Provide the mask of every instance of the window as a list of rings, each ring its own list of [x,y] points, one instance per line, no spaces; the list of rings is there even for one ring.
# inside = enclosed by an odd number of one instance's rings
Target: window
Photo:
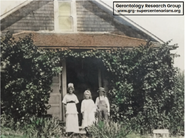
[[[73,0],[55,0],[55,31],[60,32],[72,32],[76,31],[76,15],[75,17],[76,12],[75,1]]]

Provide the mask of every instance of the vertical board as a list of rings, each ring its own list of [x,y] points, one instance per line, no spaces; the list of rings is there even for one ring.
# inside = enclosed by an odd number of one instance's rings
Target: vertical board
[[[53,115],[51,116],[57,118],[61,120],[62,118],[61,103],[61,95],[59,91],[60,91],[61,81],[60,82],[61,76],[60,74],[57,75],[53,77],[53,82],[51,86],[52,91],[50,95],[49,101],[49,105],[52,107],[49,109],[48,109],[47,113],[51,115]]]
[[[62,60],[62,68],[63,66],[62,73],[62,100],[64,96],[65,96],[67,92],[67,75],[66,64],[66,60],[64,60],[66,59]],[[62,109],[61,107],[62,111],[62,121],[66,122],[64,121],[66,121],[65,116],[65,109],[63,103],[62,105]]]

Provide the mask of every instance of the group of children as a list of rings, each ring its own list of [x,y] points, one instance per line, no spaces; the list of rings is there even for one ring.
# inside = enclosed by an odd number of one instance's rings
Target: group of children
[[[81,104],[81,111],[83,119],[82,122],[82,127],[85,128],[85,129],[88,134],[88,129],[87,131],[88,126],[90,126],[96,121],[95,114],[96,112],[99,120],[103,120],[103,119],[107,120],[109,115],[110,109],[110,107],[108,99],[106,96],[106,93],[104,88],[102,87],[101,86],[97,92],[99,92],[99,97],[97,97],[95,103],[94,102],[92,99],[92,96],[90,90],[85,90],[84,95],[84,99]],[[64,97],[62,103],[65,105],[66,109],[66,132],[71,133],[79,133],[78,116],[78,114],[76,104],[79,103],[77,96],[74,93],[75,90],[74,87],[73,83],[69,83],[68,86],[68,92]]]

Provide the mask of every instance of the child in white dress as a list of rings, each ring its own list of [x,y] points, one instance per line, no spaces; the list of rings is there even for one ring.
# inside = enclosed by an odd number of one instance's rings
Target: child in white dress
[[[79,133],[78,115],[76,104],[79,103],[77,96],[73,93],[74,91],[74,87],[73,83],[69,83],[68,86],[68,92],[64,97],[62,103],[65,105],[66,109],[66,132],[69,133],[69,132],[74,133]]]
[[[82,101],[81,106],[81,111],[83,118],[82,123],[83,129],[84,127],[87,133],[88,133],[88,129],[87,131],[88,126],[90,126],[95,122],[95,118],[96,106],[93,100],[92,99],[91,92],[88,90],[87,89],[84,93],[84,98],[86,98]]]
[[[96,98],[96,102],[95,102],[97,107],[98,113],[98,118],[99,122],[101,120],[107,120],[110,113],[110,106],[108,98],[107,98],[105,89],[102,87],[101,86],[97,92],[99,92],[99,97]]]

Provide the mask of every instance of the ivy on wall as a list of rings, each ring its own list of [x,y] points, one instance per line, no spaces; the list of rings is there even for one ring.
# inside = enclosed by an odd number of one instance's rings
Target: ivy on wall
[[[181,108],[181,113],[174,113],[173,109],[177,107],[176,101],[174,100],[175,94],[174,90],[177,70],[173,65],[174,57],[178,55],[171,55],[170,51],[175,49],[178,47],[175,45],[171,46],[167,45],[171,42],[167,42],[167,43],[163,45],[156,48],[150,46],[150,43],[131,49],[122,49],[100,50],[93,50],[81,52],[77,52],[70,50],[59,52],[61,58],[71,57],[82,58],[92,57],[93,58],[100,59],[107,71],[108,79],[110,83],[109,90],[109,98],[111,102],[111,118],[117,121],[121,121],[131,126],[132,129],[140,133],[150,133],[154,129],[159,129],[168,128],[174,134],[180,133],[183,129],[183,124],[179,125],[178,130],[174,126],[174,122],[169,121],[178,114],[178,119],[183,119],[183,104],[178,106],[178,108]],[[182,93],[178,96],[183,102],[183,95]]]
[[[34,45],[30,35],[16,41],[13,36],[9,33],[7,33],[6,36],[1,39],[1,71],[1,112],[15,119],[15,120],[19,120],[23,121],[27,119],[31,116],[39,116],[46,115],[47,105],[51,90],[50,86],[52,82],[52,78],[55,73],[61,71],[59,64],[60,60],[56,53],[40,50]]]

